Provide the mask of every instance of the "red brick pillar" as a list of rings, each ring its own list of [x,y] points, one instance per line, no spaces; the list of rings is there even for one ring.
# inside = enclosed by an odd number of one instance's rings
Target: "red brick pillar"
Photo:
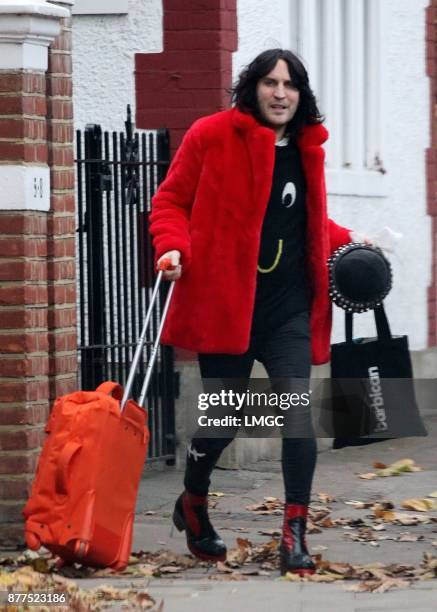
[[[75,265],[75,240],[74,153],[74,140],[72,86],[72,16],[61,20],[61,32],[49,49],[46,89],[47,95],[47,138],[51,185],[50,198],[50,210],[47,229],[48,259],[47,263],[48,299],[49,388],[51,399],[74,390],[77,382],[76,302]],[[73,4],[73,0],[50,0],[51,3],[67,8]]]
[[[177,148],[185,131],[198,117],[222,110],[229,106],[229,94],[227,90],[232,84],[232,52],[237,49],[237,31],[236,0],[163,0],[164,22],[164,52],[157,54],[136,54],[136,125],[140,128],[151,128],[168,127],[171,132],[170,138],[172,153]]]
[[[426,12],[426,22],[427,66],[427,73],[430,79],[430,102],[431,144],[427,152],[427,188],[428,212],[432,220],[432,281],[428,293],[428,315],[429,319],[428,334],[428,346],[437,346],[437,0],[431,0]]]
[[[0,328],[0,545],[19,544],[23,539],[21,511],[27,496],[42,442],[51,399],[58,390],[72,388],[76,377],[74,328],[74,233],[72,187],[73,161],[72,157],[71,84],[62,92],[66,97],[60,100],[55,92],[56,72],[66,82],[71,80],[71,75],[65,76],[64,61],[68,68],[70,16],[67,8],[30,0],[26,5],[0,7],[0,158]],[[64,111],[69,116],[61,128],[54,127]],[[54,41],[54,48],[50,53],[50,73],[46,76],[49,44]],[[52,59],[62,48],[64,60],[60,63]],[[59,128],[66,144],[58,148]],[[7,35],[14,31],[14,43]],[[63,182],[65,172],[69,178]]]

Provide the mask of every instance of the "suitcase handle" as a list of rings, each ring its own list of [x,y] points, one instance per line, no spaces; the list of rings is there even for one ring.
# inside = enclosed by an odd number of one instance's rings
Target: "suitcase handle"
[[[121,400],[123,395],[123,388],[119,383],[111,381],[105,381],[98,386],[96,390],[98,392],[113,396],[117,400]]]
[[[81,443],[70,441],[65,446],[60,454],[56,470],[55,479],[55,484],[57,493],[66,495],[68,492],[67,488],[68,480],[68,473],[69,467],[74,456],[82,447]]]
[[[172,270],[177,267],[172,265],[170,258],[166,258],[159,263],[159,270],[153,290],[140,337],[138,341],[121,402],[120,407],[120,412],[122,413],[129,398],[133,384],[136,371],[141,358],[149,324],[155,303],[159,296],[159,290],[163,277],[164,270]],[[139,406],[143,407],[145,398],[150,381],[154,365],[158,352],[160,339],[169,307],[175,285],[175,281],[171,281],[161,315],[161,320],[158,329],[156,338],[152,349],[150,359],[146,370],[145,377],[138,402]]]

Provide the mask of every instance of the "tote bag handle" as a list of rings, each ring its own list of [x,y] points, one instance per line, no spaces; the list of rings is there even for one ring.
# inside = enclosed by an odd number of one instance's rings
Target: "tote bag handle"
[[[374,309],[374,315],[378,338],[380,340],[391,340],[392,336],[389,324],[383,305],[382,304]],[[345,326],[346,342],[351,344],[353,341],[353,313],[350,312],[346,312],[345,319]]]

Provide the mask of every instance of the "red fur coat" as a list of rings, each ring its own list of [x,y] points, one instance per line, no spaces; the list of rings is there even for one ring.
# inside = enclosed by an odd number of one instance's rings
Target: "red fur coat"
[[[163,342],[197,352],[242,354],[248,348],[255,293],[261,228],[270,193],[274,162],[275,135],[273,130],[259,124],[253,116],[233,108],[200,119],[188,130],[164,180],[153,199],[150,230],[152,234],[157,258],[168,250],[177,249],[182,253],[182,277],[176,284],[172,302],[162,338]],[[309,275],[312,291],[311,323],[313,364],[328,362],[331,330],[331,306],[328,293],[327,259],[333,250],[350,241],[350,231],[328,220],[324,174],[324,151],[321,146],[328,136],[327,130],[320,124],[306,127],[298,140],[307,186],[307,248]]]

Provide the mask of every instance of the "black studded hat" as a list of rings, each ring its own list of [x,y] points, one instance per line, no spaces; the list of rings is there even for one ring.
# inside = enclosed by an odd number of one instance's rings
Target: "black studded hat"
[[[392,272],[390,263],[379,248],[363,243],[349,243],[336,250],[328,260],[329,276],[329,294],[334,303],[348,312],[358,313],[367,311],[380,305],[389,292],[392,286]]]

